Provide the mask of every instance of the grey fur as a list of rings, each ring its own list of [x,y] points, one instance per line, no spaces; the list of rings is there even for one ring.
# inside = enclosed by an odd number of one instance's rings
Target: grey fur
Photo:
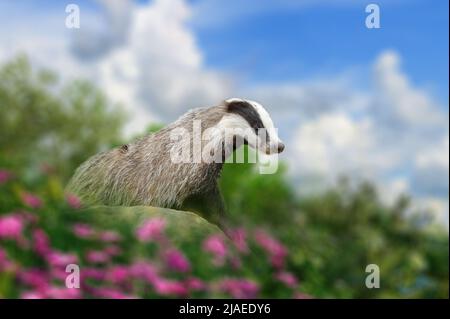
[[[194,198],[193,203],[198,203],[200,198],[204,197],[203,204],[216,206],[216,212],[207,215],[217,215],[213,220],[219,224],[219,215],[223,215],[223,204],[217,185],[217,181],[222,167],[222,163],[173,163],[170,158],[170,150],[174,142],[170,140],[170,133],[173,128],[183,127],[192,132],[193,120],[202,120],[202,131],[217,124],[227,112],[225,105],[191,110],[176,121],[157,132],[144,137],[132,143],[95,155],[82,164],[77,170],[67,186],[67,192],[75,194],[87,205],[122,205],[126,206],[143,205],[173,208],[180,208],[185,201],[190,197]]]
[[[170,208],[181,208],[202,213],[204,217],[224,228],[224,204],[218,188],[217,182],[222,168],[222,163],[212,163],[189,161],[189,163],[174,163],[169,156],[175,141],[171,141],[170,134],[175,128],[184,128],[189,132],[193,132],[193,120],[201,120],[201,132],[217,125],[226,114],[237,113],[230,108],[230,103],[225,101],[219,106],[195,109],[190,111],[171,124],[157,132],[144,137],[132,143],[95,155],[89,159],[78,168],[67,186],[67,191],[79,196],[83,203],[90,205],[117,205],[132,206],[137,205],[154,206]],[[228,145],[229,141],[221,140],[219,142],[222,159],[226,158],[238,145],[234,145],[235,141]],[[209,211],[201,211],[202,208]]]

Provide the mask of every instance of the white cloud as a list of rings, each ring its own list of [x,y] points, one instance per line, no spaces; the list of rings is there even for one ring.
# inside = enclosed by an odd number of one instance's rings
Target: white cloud
[[[103,10],[98,14],[94,16],[85,16],[84,10],[81,10],[82,26],[80,29],[73,29],[74,33],[72,41],[72,51],[78,56],[85,59],[96,58],[106,54],[113,49],[118,46],[125,44],[127,40],[133,7],[132,1],[128,0],[97,0],[96,2],[100,4]]]
[[[370,170],[376,166],[371,156],[371,152],[375,146],[374,141],[373,123],[369,120],[357,121],[352,119],[346,114],[340,112],[336,113],[327,112],[316,119],[306,123],[299,128],[294,136],[295,158],[299,171],[311,174],[325,176],[330,179],[333,179],[344,173],[349,173],[371,175]]]
[[[411,193],[417,200],[414,207],[423,208],[428,204],[440,208],[440,217],[448,215],[448,210],[442,210],[448,200],[449,149],[448,144],[448,113],[424,91],[413,86],[408,78],[400,69],[401,59],[395,51],[385,51],[379,55],[374,63],[372,74],[365,77],[373,77],[373,85],[366,90],[358,90],[351,83],[356,79],[338,77],[334,79],[330,78],[314,83],[285,83],[266,85],[250,89],[253,98],[269,105],[273,110],[281,132],[286,124],[289,128],[283,131],[290,136],[286,143],[291,170],[295,175],[301,190],[316,189],[332,184],[342,175],[350,176],[357,180],[370,179],[377,185],[384,200],[390,203],[401,193]],[[443,219],[448,224],[448,217]]]
[[[448,196],[449,186],[449,138],[448,134],[440,140],[431,142],[429,148],[424,148],[424,150],[417,153],[415,157],[414,166],[414,172],[412,181],[418,193],[423,194],[432,194],[442,196]]]
[[[21,52],[27,52],[35,64],[53,69],[64,78],[79,77],[86,78],[98,84],[113,101],[123,103],[132,117],[127,128],[128,133],[140,132],[152,121],[168,121],[194,107],[216,104],[227,96],[231,83],[227,77],[205,67],[201,52],[196,43],[194,34],[186,24],[191,14],[189,5],[184,0],[156,0],[147,4],[134,4],[126,0],[113,1],[99,1],[103,9],[102,13],[88,12],[80,7],[82,15],[80,30],[69,30],[64,28],[64,11],[56,17],[47,18],[48,24],[45,28],[40,20],[40,32],[34,33],[28,28],[25,33],[12,35],[5,34],[0,37],[0,57],[3,61]],[[39,22],[28,20],[30,27]]]
[[[281,137],[286,141],[286,156],[290,162],[293,175],[297,177],[302,189],[311,187],[311,175],[323,184],[331,183],[342,173],[358,178],[370,178],[380,187],[382,197],[389,201],[402,192],[411,192],[422,206],[428,204],[445,210],[448,217],[448,111],[444,111],[426,92],[413,86],[400,67],[401,58],[393,51],[385,51],[377,58],[371,74],[363,74],[374,79],[373,86],[366,90],[356,89],[354,83],[358,81],[350,74],[307,82],[281,82],[240,88],[242,95],[262,102],[273,116]],[[35,64],[55,69],[63,78],[84,77],[97,83],[113,101],[121,102],[127,107],[132,116],[127,132],[140,132],[150,121],[159,120],[169,121],[193,107],[212,105],[231,95],[234,83],[226,75],[207,68],[190,25],[192,21],[192,5],[182,0],[156,0],[146,4],[132,4],[126,0],[98,1],[105,8],[102,14],[82,10],[82,32],[64,29],[64,12],[53,13],[44,19],[42,15],[36,15],[39,21],[30,20],[29,15],[19,21],[28,21],[10,32],[12,21],[6,21],[7,29],[0,30],[0,61],[5,61],[19,52],[27,52]],[[193,14],[199,14],[196,7]]]
[[[396,52],[392,51],[387,51],[378,57],[374,67],[375,87],[377,93],[381,93],[375,97],[375,102],[374,111],[379,113],[378,116],[382,119],[386,120],[388,125],[415,126],[417,130],[418,127],[431,128],[436,125],[441,125],[445,123],[445,118],[443,118],[441,112],[437,112],[438,107],[425,92],[413,87],[407,77],[400,69],[400,58]]]

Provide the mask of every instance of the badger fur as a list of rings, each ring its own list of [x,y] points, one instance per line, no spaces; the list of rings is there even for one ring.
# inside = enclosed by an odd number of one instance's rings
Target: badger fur
[[[191,110],[174,122],[157,132],[146,136],[134,142],[93,156],[78,168],[67,186],[67,192],[75,194],[87,205],[122,205],[127,206],[140,205],[187,209],[199,212],[200,207],[207,208],[208,212],[200,212],[206,218],[220,226],[224,224],[223,216],[225,211],[223,201],[218,188],[217,179],[219,178],[223,163],[219,162],[200,162],[174,163],[169,156],[172,148],[177,146],[171,138],[171,132],[175,129],[183,128],[192,133],[194,120],[200,120],[202,132],[208,128],[214,127],[219,131],[231,128],[250,128],[254,131],[253,142],[249,142],[248,135],[244,140],[249,146],[263,148],[266,153],[280,153],[285,147],[279,139],[267,111],[259,104],[253,101],[234,98],[227,100],[216,106]],[[240,146],[236,139],[230,141],[219,135],[213,145],[224,159],[231,155],[234,149]],[[258,129],[265,129],[268,137],[261,141],[257,135]],[[196,138],[193,133],[192,138]]]

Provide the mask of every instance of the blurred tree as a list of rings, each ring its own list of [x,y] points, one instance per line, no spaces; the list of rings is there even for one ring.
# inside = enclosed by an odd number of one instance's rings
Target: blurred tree
[[[38,167],[49,168],[57,172],[61,177],[67,178],[80,163],[103,148],[120,142],[120,130],[124,121],[124,115],[117,106],[111,106],[103,94],[90,84],[84,81],[74,81],[65,85],[59,84],[56,75],[46,70],[33,70],[25,56],[20,56],[0,68],[0,111],[2,115],[0,119],[0,149],[3,167],[25,169],[28,176],[39,172]]]
[[[444,228],[422,218],[424,212],[407,213],[410,209],[409,198],[402,196],[390,207],[380,200],[376,189],[372,184],[367,182],[351,187],[346,179],[342,179],[338,186],[323,193],[301,197],[296,196],[286,177],[284,165],[275,175],[260,175],[252,164],[226,164],[221,179],[221,187],[234,224],[253,224],[264,225],[289,244],[293,272],[301,279],[305,291],[317,297],[364,298],[402,297],[407,298],[427,298],[448,297],[449,248],[448,233]],[[381,272],[381,289],[369,289],[365,286],[366,266],[370,264],[378,264]]]
[[[288,247],[290,256],[288,267],[301,281],[302,290],[316,297],[344,297],[349,298],[378,297],[433,297],[448,298],[449,248],[448,231],[439,225],[432,225],[417,214],[410,213],[409,198],[402,197],[392,206],[384,204],[380,199],[374,186],[367,182],[351,188],[345,180],[335,187],[323,193],[299,197],[286,175],[287,169],[283,164],[275,175],[259,175],[254,164],[224,164],[220,185],[231,220],[236,225],[266,227],[276,234]],[[44,164],[63,180],[70,176],[75,168],[87,158],[102,149],[122,143],[120,132],[125,119],[119,108],[110,105],[102,94],[90,84],[82,81],[75,81],[63,86],[59,84],[55,75],[47,71],[36,71],[32,69],[26,58],[22,56],[0,68],[0,168],[7,168],[19,174],[40,175],[40,167]],[[365,287],[366,265],[376,263],[381,270],[381,289],[369,289]],[[48,199],[63,188],[51,180],[35,184],[34,190]],[[47,207],[40,213],[47,216],[57,230],[68,216],[58,216],[59,208],[52,210]],[[0,193],[3,212],[14,209],[11,195]],[[162,125],[150,125],[145,133],[157,131]]]

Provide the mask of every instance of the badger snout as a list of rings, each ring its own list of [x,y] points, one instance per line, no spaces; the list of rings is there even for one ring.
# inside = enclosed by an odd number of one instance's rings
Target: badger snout
[[[278,142],[277,151],[279,153],[283,152],[283,151],[285,148],[285,144],[281,142],[279,144]]]
[[[281,142],[276,143],[278,144],[273,144],[267,147],[266,148],[266,154],[270,155],[271,154],[282,153],[285,148],[285,144]]]

